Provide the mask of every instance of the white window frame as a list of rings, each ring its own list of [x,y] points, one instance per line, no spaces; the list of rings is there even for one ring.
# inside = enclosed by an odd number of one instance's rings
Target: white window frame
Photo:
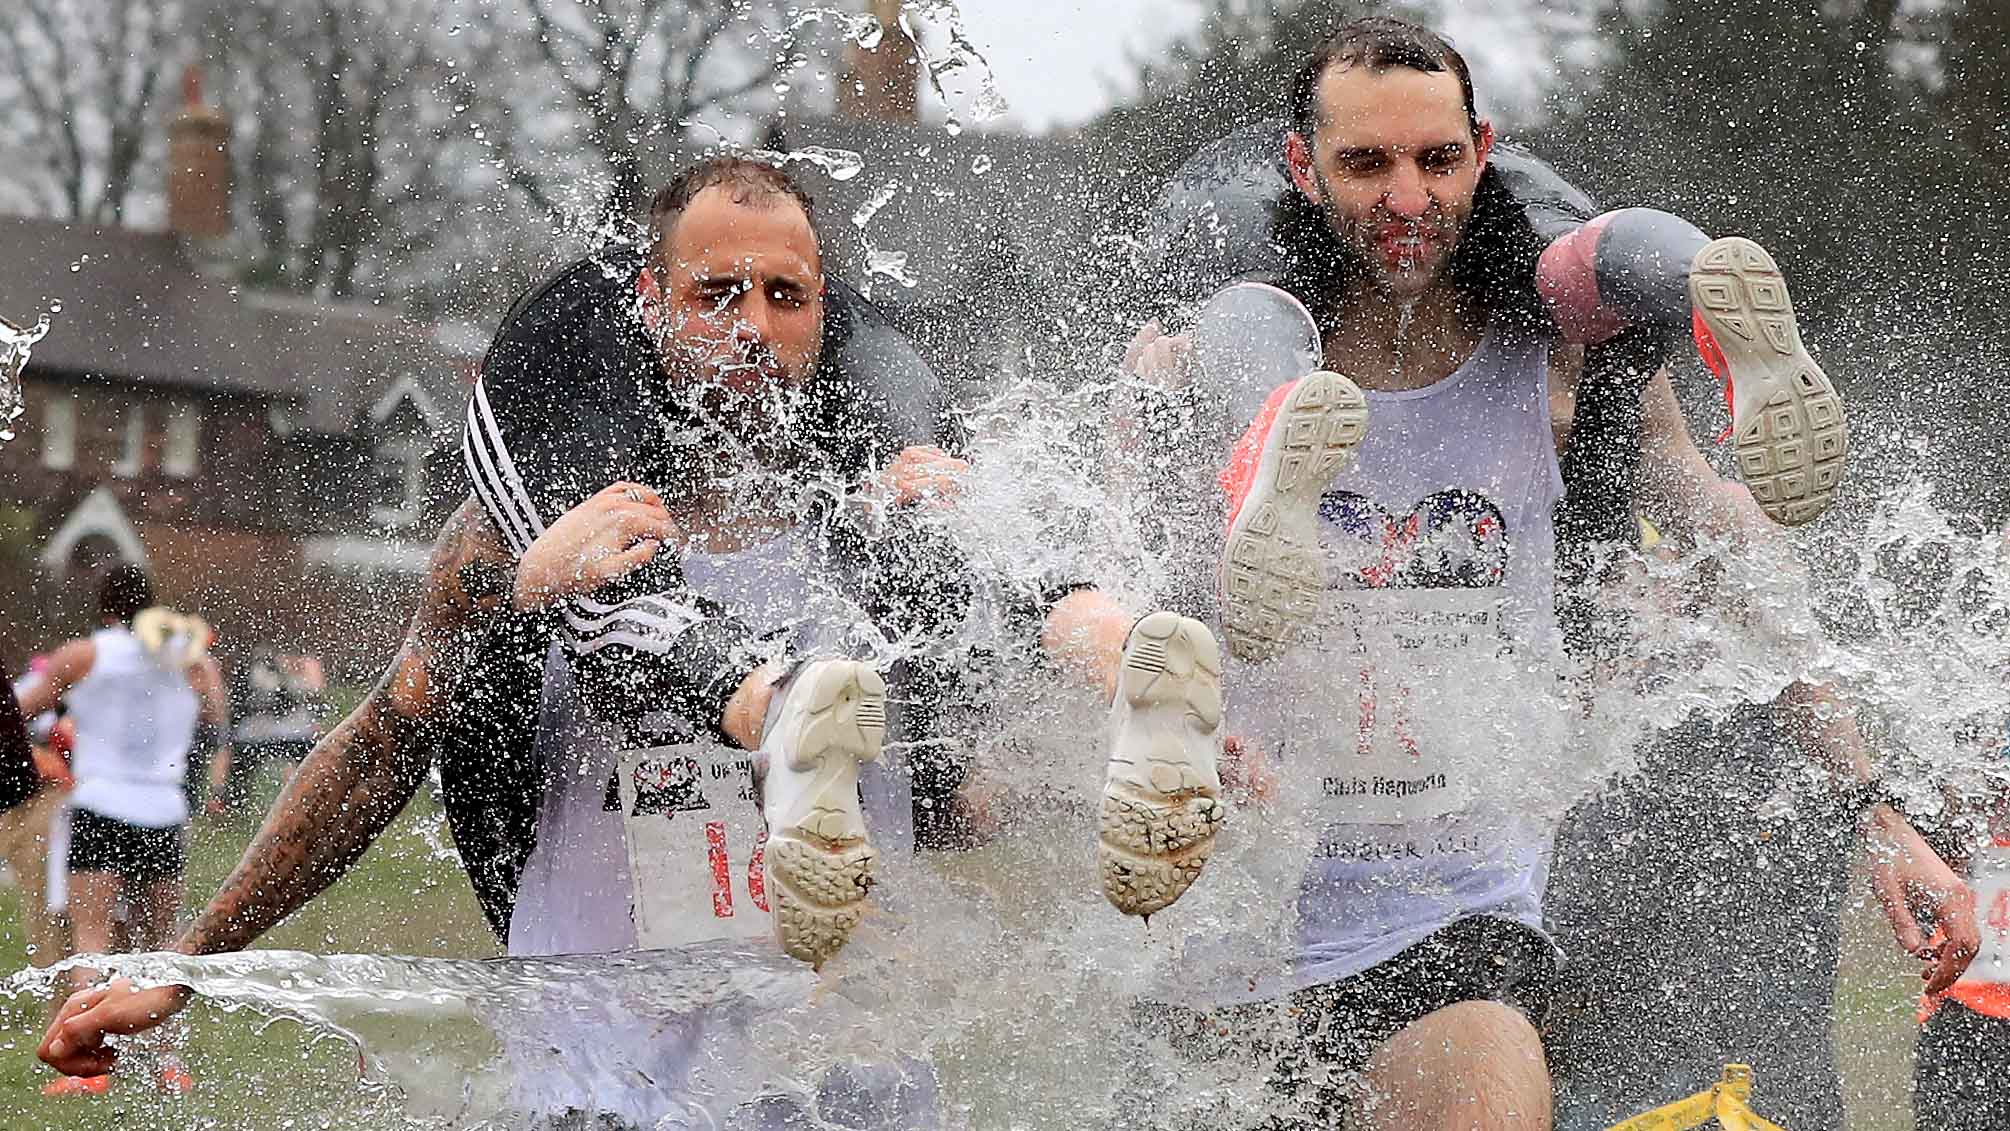
[[[119,457],[111,466],[111,473],[122,478],[136,478],[144,471],[145,451],[145,410],[142,404],[134,403],[127,406],[122,428]]]
[[[44,403],[42,417],[41,442],[41,462],[45,468],[58,471],[67,471],[74,467],[76,454],[77,403],[75,397],[67,393],[51,395]]]
[[[192,478],[197,472],[200,460],[202,413],[198,404],[183,402],[175,405],[166,417],[162,457],[162,470],[166,475],[178,478]]]
[[[430,449],[424,434],[407,432],[391,435],[377,442],[373,452],[371,481],[374,487],[378,460],[396,459],[403,467],[403,499],[395,505],[379,502],[372,505],[370,513],[372,520],[380,526],[390,527],[408,525],[422,517],[424,508],[425,461]]]

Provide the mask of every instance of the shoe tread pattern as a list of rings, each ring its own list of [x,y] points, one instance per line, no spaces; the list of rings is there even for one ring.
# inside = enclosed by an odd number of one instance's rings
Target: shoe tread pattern
[[[1690,278],[1691,297],[1734,370],[1734,390],[1760,373],[1772,388],[1747,416],[1733,421],[1734,459],[1740,475],[1763,510],[1774,520],[1791,526],[1811,521],[1827,508],[1842,477],[1848,445],[1848,431],[1840,395],[1803,346],[1784,279],[1772,258],[1756,242],[1734,237],[1711,242],[1697,256]]]
[[[793,769],[816,775],[799,806],[805,806],[787,827],[772,831],[764,851],[774,918],[783,951],[816,967],[840,950],[862,918],[878,855],[857,820],[857,765],[877,758],[884,738],[886,689],[882,677],[864,664],[834,661],[811,675],[809,717],[788,756]]]
[[[1227,819],[1227,806],[1219,799],[1219,779],[1188,764],[1182,749],[1173,758],[1152,761],[1142,772],[1144,785],[1112,773],[1106,781],[1099,812],[1098,860],[1106,898],[1125,914],[1149,916],[1174,903],[1199,876],[1212,853],[1215,837]],[[1175,704],[1211,734],[1221,719],[1219,648],[1202,625],[1164,611],[1149,615],[1134,628],[1125,649],[1121,690],[1136,708]]]
[[[1248,518],[1238,522],[1225,549],[1223,568],[1223,625],[1231,654],[1243,659],[1261,660],[1277,654],[1314,616],[1326,582],[1316,523],[1317,502],[1335,476],[1350,463],[1367,427],[1367,401],[1353,383],[1335,374],[1316,372],[1301,380],[1282,406],[1269,443],[1279,445],[1275,488],[1266,498],[1245,500]]]

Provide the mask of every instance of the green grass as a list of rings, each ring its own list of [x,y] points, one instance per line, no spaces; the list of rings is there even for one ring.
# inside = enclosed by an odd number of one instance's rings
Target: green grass
[[[312,1042],[302,1028],[286,1021],[260,1029],[258,1020],[197,1005],[189,1011],[192,1032],[186,1057],[200,1084],[190,1097],[166,1099],[140,1079],[122,1081],[108,1097],[56,1100],[39,1095],[50,1074],[33,1057],[47,1007],[40,1001],[0,998],[0,1131],[82,1131],[88,1129],[267,1131],[313,1128],[398,1127],[403,1122],[358,1092],[355,1053],[339,1041]],[[356,868],[320,899],[268,935],[261,945],[326,953],[382,953],[450,957],[487,957],[498,950],[445,843],[437,805],[424,790],[418,800]],[[1851,1131],[1910,1131],[1909,1094],[1917,967],[1897,952],[1873,901],[1865,900],[1846,915],[1836,1041],[1849,1102]],[[190,900],[207,897],[233,865],[254,828],[250,816],[197,823],[191,846]],[[14,890],[0,887],[0,970],[15,970],[26,964]],[[1758,1081],[1762,1115],[1765,1080]]]
[[[202,1128],[217,1131],[283,1131],[290,1128],[397,1126],[401,1122],[359,1091],[354,1050],[338,1040],[313,1041],[301,1026],[283,1021],[272,1025],[198,1004],[187,1012],[191,1031],[185,1058],[199,1085],[189,1097],[166,1098],[142,1078],[115,1079],[113,1092],[103,1097],[53,1099],[39,1093],[52,1074],[33,1057],[47,1013],[45,1001],[0,997],[0,1127],[8,1131],[59,1131]],[[437,803],[424,791],[351,873],[302,911],[266,935],[260,946],[328,953],[376,953],[448,957],[488,957],[498,949],[447,845]],[[256,826],[252,815],[199,820],[190,839],[189,912],[213,891],[235,863]],[[0,970],[14,971],[27,964],[15,890],[0,887]],[[277,785],[267,781],[261,795],[269,800]]]

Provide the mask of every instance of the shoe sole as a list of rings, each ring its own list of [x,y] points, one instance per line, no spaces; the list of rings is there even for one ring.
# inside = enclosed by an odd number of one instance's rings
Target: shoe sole
[[[1211,855],[1215,837],[1227,818],[1216,769],[1193,765],[1185,744],[1149,748],[1144,771],[1113,754],[1108,767],[1099,813],[1098,859],[1106,899],[1126,915],[1148,916],[1172,904],[1195,882]],[[1220,720],[1220,651],[1205,627],[1163,610],[1141,620],[1125,645],[1118,690],[1137,713],[1175,702],[1212,732]],[[1193,683],[1200,672],[1214,679],[1196,704]],[[1141,777],[1151,784],[1142,787],[1129,777]]]
[[[790,770],[817,775],[798,806],[808,803],[802,817],[770,833],[764,851],[772,910],[781,947],[789,955],[817,967],[842,948],[862,918],[878,854],[867,841],[866,828],[856,819],[859,766],[878,758],[885,735],[886,687],[882,678],[865,664],[833,661],[812,675],[809,721],[788,753]]]
[[[1689,286],[1692,303],[1721,350],[1732,378],[1734,456],[1740,475],[1764,511],[1776,522],[1793,526],[1810,521],[1826,510],[1841,479],[1847,448],[1847,430],[1841,398],[1802,343],[1787,287],[1774,259],[1758,244],[1745,238],[1729,237],[1707,243],[1692,263]],[[1749,404],[1756,408],[1740,413],[1736,406]]]
[[[1366,430],[1368,414],[1366,399],[1350,379],[1320,370],[1300,380],[1281,406],[1262,455],[1254,484],[1230,528],[1223,559],[1223,628],[1231,656],[1253,662],[1271,658],[1294,640],[1314,617],[1327,584],[1318,536],[1318,504],[1334,476],[1350,462]]]

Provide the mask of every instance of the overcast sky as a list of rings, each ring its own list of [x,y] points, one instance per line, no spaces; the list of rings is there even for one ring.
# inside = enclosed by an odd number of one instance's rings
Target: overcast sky
[[[1008,122],[1035,132],[1085,121],[1134,90],[1129,57],[1154,53],[1197,28],[1203,7],[1197,0],[959,0],[965,30],[989,61],[998,91],[1011,106]],[[1533,67],[1521,28],[1525,9],[1517,0],[1500,0],[1487,4],[1457,4],[1442,29],[1453,37],[1474,66],[1482,103],[1523,98],[1532,92]]]

